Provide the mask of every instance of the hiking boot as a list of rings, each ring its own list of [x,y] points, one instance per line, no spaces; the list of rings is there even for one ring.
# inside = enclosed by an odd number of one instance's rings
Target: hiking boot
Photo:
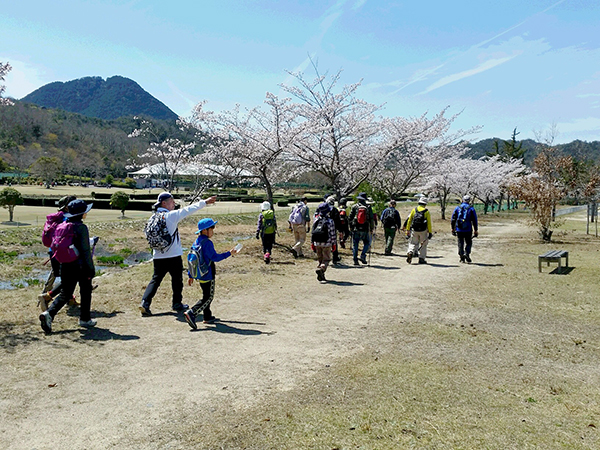
[[[196,330],[197,328],[196,320],[196,316],[192,310],[188,308],[188,310],[184,312],[184,316],[187,322],[192,329]]]
[[[322,269],[316,269],[316,271],[315,271],[317,275],[317,280],[321,282],[325,280],[325,278],[324,273]]]
[[[80,306],[80,304],[73,295],[69,300],[68,302],[68,306],[71,307],[76,307]]]
[[[174,305],[173,304],[172,309],[173,311],[180,312],[185,311],[189,309],[189,305],[181,303],[179,303]]]
[[[147,307],[143,302],[139,307],[140,312],[143,317],[147,317],[152,316],[152,312],[150,311],[149,304]]]
[[[48,309],[48,305],[51,303],[53,299],[49,293],[44,293],[39,295],[38,296],[38,305],[40,308],[42,312],[44,312]]]
[[[465,263],[465,257],[464,255],[460,255],[460,263]]]
[[[52,320],[53,320],[49,313],[46,311],[41,314],[40,314],[39,318],[41,325],[41,327],[45,333],[50,334],[52,331]]]
[[[210,316],[212,317],[206,318],[203,321],[204,324],[213,324],[218,319],[214,316]]]
[[[361,258],[359,259],[362,264],[367,265],[368,263],[368,262],[365,258]]]
[[[386,256],[392,256],[392,252],[387,252],[387,251],[383,254]]]
[[[407,255],[407,256],[406,260],[408,264],[411,264],[413,255],[412,252],[408,252]]]
[[[465,258],[466,262],[470,264],[472,261],[469,255],[465,255]]]
[[[87,328],[91,328],[96,326],[97,322],[95,319],[91,319],[87,321],[84,321],[80,319],[79,322],[79,326],[81,326]]]
[[[294,249],[292,247],[291,252],[292,254],[295,259],[297,259],[299,255],[298,256],[298,252]]]
[[[419,258],[418,263],[419,264],[427,264],[426,260],[422,258]]]
[[[354,266],[359,266],[360,265],[358,260],[354,260]]]

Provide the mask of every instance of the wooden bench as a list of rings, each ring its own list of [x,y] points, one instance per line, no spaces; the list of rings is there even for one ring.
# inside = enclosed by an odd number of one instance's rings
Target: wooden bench
[[[558,262],[558,271],[560,272],[562,269],[562,258],[564,257],[566,260],[565,267],[568,268],[568,251],[560,250],[551,250],[544,254],[538,256],[538,268],[540,273],[542,270],[542,262],[547,262],[548,267],[551,262]]]

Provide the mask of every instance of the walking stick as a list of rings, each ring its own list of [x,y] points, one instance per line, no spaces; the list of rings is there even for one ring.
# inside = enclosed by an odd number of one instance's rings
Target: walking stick
[[[370,239],[369,254],[367,267],[370,267],[371,258],[372,248],[373,250],[374,235],[372,231],[370,234]]]

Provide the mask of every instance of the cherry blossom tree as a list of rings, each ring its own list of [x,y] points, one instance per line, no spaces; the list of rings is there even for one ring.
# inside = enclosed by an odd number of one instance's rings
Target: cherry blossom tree
[[[526,206],[530,208],[532,225],[538,227],[541,239],[547,242],[551,240],[553,230],[562,222],[554,220],[554,212],[557,204],[566,194],[568,190],[564,182],[564,174],[571,164],[570,157],[559,156],[554,148],[545,148],[536,157],[533,164],[532,173],[527,176],[517,179],[510,187],[510,192],[525,202]]]
[[[14,103],[10,100],[2,97],[3,92],[4,94],[5,89],[5,85],[2,83],[5,79],[6,75],[12,68],[8,62],[4,63],[0,62],[0,106],[8,106]]]
[[[164,180],[164,188],[170,191],[174,188],[176,175],[179,169],[192,161],[192,156],[191,152],[196,146],[196,142],[185,143],[178,139],[168,138],[162,139],[155,127],[151,122],[141,119],[140,126],[128,136],[132,138],[142,136],[146,136],[153,139],[146,151],[139,155],[128,167],[131,169],[143,166],[149,169],[152,175],[156,177]],[[189,127],[188,123],[180,119],[177,123],[181,130]]]
[[[361,83],[350,84],[338,89],[341,71],[331,76],[320,73],[316,64],[311,61],[316,77],[308,81],[302,72],[288,72],[295,81],[295,85],[280,85],[282,89],[298,101],[293,107],[302,131],[294,140],[288,160],[304,171],[314,171],[324,176],[328,181],[329,187],[340,197],[349,195],[364,181],[368,179],[374,169],[392,149],[383,142],[381,132],[383,123],[374,116],[380,107],[363,101],[356,96]]]
[[[296,115],[289,99],[281,99],[271,93],[267,93],[264,103],[265,107],[241,110],[239,104],[232,110],[217,114],[203,110],[204,102],[196,106],[191,121],[198,130],[204,131],[212,137],[210,142],[201,158],[210,163],[209,167],[221,176],[232,177],[243,175],[257,179],[265,189],[269,203],[273,204],[273,191],[275,183],[288,179],[295,174],[294,166],[285,162],[285,155],[289,153],[301,130],[296,123]]]
[[[449,133],[450,127],[458,115],[450,117],[445,116],[447,108],[429,120],[426,113],[417,118],[403,118],[399,117],[384,120],[383,131],[387,145],[391,150],[386,157],[373,173],[371,183],[378,189],[386,193],[390,198],[401,195],[412,185],[419,184],[419,178],[428,173],[440,162],[449,158],[456,158],[465,153],[467,142],[462,139],[467,135],[476,132],[478,128]]]

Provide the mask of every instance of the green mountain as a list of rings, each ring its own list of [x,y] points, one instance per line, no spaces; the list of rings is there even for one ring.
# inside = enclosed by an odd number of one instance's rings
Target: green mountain
[[[21,101],[49,108],[58,109],[81,114],[86,116],[110,120],[122,117],[138,116],[142,115],[161,120],[176,120],[178,116],[165,105],[143,89],[133,80],[120,76],[114,76],[104,80],[100,77],[87,77],[66,82],[55,82],[45,85],[24,97]]]
[[[589,142],[576,140],[569,143],[556,145],[552,146],[565,156],[572,156],[580,160],[600,163],[600,141],[595,141]],[[463,157],[477,159],[494,152],[494,143],[496,140],[501,148],[503,144],[503,139],[497,138],[489,138],[468,145],[469,149]],[[544,145],[530,139],[527,139],[517,142],[522,144],[522,148],[525,149],[524,160],[527,165],[531,166],[534,160]]]

